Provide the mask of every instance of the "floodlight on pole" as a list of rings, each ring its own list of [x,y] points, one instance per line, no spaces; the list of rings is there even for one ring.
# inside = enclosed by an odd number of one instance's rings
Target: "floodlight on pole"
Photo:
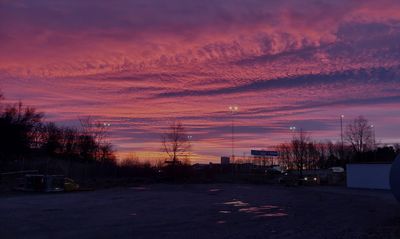
[[[296,126],[290,126],[289,129],[292,134],[292,138],[296,137],[295,136],[296,128]]]

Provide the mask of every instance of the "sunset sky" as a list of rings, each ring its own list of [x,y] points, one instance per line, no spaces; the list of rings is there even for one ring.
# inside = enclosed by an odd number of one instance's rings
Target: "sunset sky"
[[[228,109],[230,105],[237,105],[240,109],[235,115],[237,155],[249,154],[250,149],[270,149],[276,144],[291,139],[290,125],[305,129],[316,140],[338,140],[340,135],[340,115],[345,114],[345,124],[358,115],[363,115],[375,125],[377,142],[385,143],[400,142],[400,0],[357,1],[345,0],[325,1],[209,0],[122,0],[118,1],[90,0],[0,0],[0,89],[9,102],[21,101],[46,113],[46,119],[57,122],[61,125],[78,125],[78,118],[90,115],[99,121],[111,123],[110,138],[119,154],[134,152],[142,158],[148,158],[161,150],[160,134],[174,120],[182,121],[191,137],[196,162],[218,161],[220,156],[230,154],[231,116]]]

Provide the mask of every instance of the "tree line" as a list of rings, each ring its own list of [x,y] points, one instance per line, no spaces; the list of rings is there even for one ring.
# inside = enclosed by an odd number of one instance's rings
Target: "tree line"
[[[126,168],[122,171],[129,172],[129,168],[154,168],[148,163],[141,164],[138,160],[125,159],[118,164],[112,144],[108,140],[108,124],[97,122],[90,117],[79,120],[79,126],[60,126],[52,122],[46,121],[43,114],[32,107],[26,106],[21,103],[7,105],[3,103],[3,98],[0,93],[0,172],[4,169],[24,169],[25,159],[34,158],[53,158],[66,159],[71,163],[81,163],[82,168],[91,163],[100,165],[103,169],[110,166],[114,167]],[[279,164],[287,169],[295,169],[299,170],[327,168],[337,166],[344,166],[350,162],[392,161],[400,151],[400,145],[377,147],[373,128],[366,118],[359,116],[347,125],[343,137],[343,142],[319,142],[312,140],[309,134],[301,129],[294,133],[291,141],[277,145],[276,149],[279,153]],[[174,122],[161,137],[162,151],[166,154],[167,160],[156,167],[168,166],[174,170],[177,165],[189,165],[191,145],[190,138],[181,122]]]
[[[335,143],[331,141],[323,142],[313,141],[309,134],[301,129],[297,132],[295,132],[291,141],[287,143],[283,143],[276,146],[276,149],[279,153],[279,159],[280,165],[289,170],[295,169],[301,171],[307,169],[325,169],[331,167],[339,166],[344,167],[347,163],[366,162],[391,162],[400,152],[400,145],[396,144],[389,146],[377,147],[374,130],[373,126],[363,116],[359,116],[347,125],[343,137],[343,142],[339,141]]]
[[[80,120],[80,124],[78,127],[66,126],[59,126],[52,122],[46,121],[43,113],[39,112],[33,107],[26,106],[20,103],[10,105],[0,104],[0,164],[1,168],[8,168],[12,169],[14,165],[19,165],[27,159],[36,156],[46,156],[56,158],[67,158],[82,162],[93,161],[104,163],[114,163],[116,158],[112,146],[106,139],[107,133],[106,125],[96,122],[90,117]]]

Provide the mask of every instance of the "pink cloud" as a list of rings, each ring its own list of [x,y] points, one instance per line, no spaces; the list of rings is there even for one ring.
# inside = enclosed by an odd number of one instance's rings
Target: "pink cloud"
[[[383,1],[378,4],[374,1],[296,1],[274,2],[257,0],[245,1],[176,1],[147,0],[125,1],[111,4],[107,1],[97,1],[95,5],[88,1],[2,1],[0,11],[0,86],[9,100],[21,100],[46,112],[49,119],[72,124],[83,115],[93,115],[100,120],[113,122],[112,139],[121,152],[136,151],[159,151],[159,134],[173,118],[182,120],[196,140],[194,147],[197,155],[205,161],[229,153],[230,117],[226,107],[233,104],[241,106],[236,118],[238,130],[238,153],[246,152],[252,147],[268,147],[287,138],[287,127],[295,123],[311,131],[317,139],[337,139],[336,117],[343,112],[352,116],[363,114],[380,125],[378,134],[387,142],[397,139],[397,132],[391,129],[400,116],[397,110],[400,97],[398,43],[400,39],[399,16],[400,5],[395,1]]]

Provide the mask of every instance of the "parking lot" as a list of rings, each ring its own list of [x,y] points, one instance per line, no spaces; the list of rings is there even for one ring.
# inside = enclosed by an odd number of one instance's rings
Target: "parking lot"
[[[352,190],[340,187],[292,187],[257,185],[220,184],[174,185],[155,184],[151,185],[74,193],[9,195],[0,197],[0,238],[396,238],[400,236],[399,230],[400,206],[388,191]]]

